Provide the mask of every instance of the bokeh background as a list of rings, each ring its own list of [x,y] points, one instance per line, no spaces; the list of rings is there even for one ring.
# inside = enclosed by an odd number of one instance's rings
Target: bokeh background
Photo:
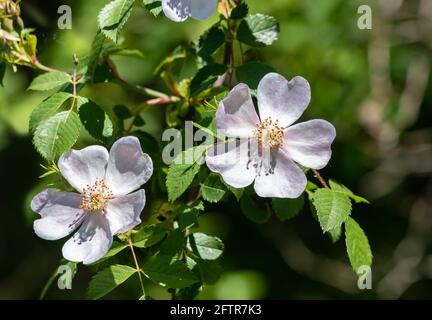
[[[333,245],[323,234],[307,207],[293,221],[282,223],[273,220],[263,225],[257,225],[247,220],[234,202],[215,207],[207,205],[207,210],[201,219],[203,229],[222,238],[227,246],[222,261],[225,272],[216,285],[205,287],[199,298],[220,299],[331,299],[335,298],[406,299],[432,298],[432,85],[431,81],[432,39],[432,0],[384,0],[368,1],[324,0],[249,0],[250,11],[272,14],[280,21],[280,38],[274,45],[261,51],[262,59],[288,78],[301,75],[308,79],[312,88],[312,103],[302,119],[323,118],[333,123],[338,131],[332,160],[322,175],[341,181],[357,193],[371,199],[372,205],[356,205],[352,214],[368,234],[374,257],[372,290],[359,290],[347,258],[343,240]],[[7,70],[4,87],[0,88],[0,299],[36,299],[60,261],[62,241],[50,242],[37,238],[32,230],[32,220],[36,217],[29,208],[29,199],[40,188],[41,158],[34,149],[28,131],[28,119],[32,110],[46,95],[25,90],[37,72],[20,67],[17,73]],[[107,0],[42,1],[24,0],[21,5],[27,26],[36,28],[39,41],[39,58],[48,66],[70,69],[72,54],[87,55],[97,27],[96,16]],[[122,76],[130,82],[166,90],[152,72],[160,61],[179,44],[194,40],[217,19],[216,14],[206,22],[190,20],[180,25],[163,18],[156,19],[141,8],[136,8],[123,33],[126,46],[141,50],[146,58],[116,58],[116,63]],[[100,104],[112,106],[118,103],[129,104],[137,103],[119,87],[112,85],[101,85],[85,92]],[[78,299],[84,297],[87,284],[92,274],[90,269],[81,266],[70,290],[62,291],[53,286],[45,297],[51,299]],[[62,4],[69,4],[73,11],[73,30],[58,30],[57,25],[57,8]],[[358,6],[369,3],[373,11],[373,30],[357,29]],[[133,279],[106,297],[122,299],[138,297],[137,280]],[[169,298],[167,292],[148,281],[146,285],[150,295],[156,298]],[[149,121],[147,130],[157,136],[159,124]]]

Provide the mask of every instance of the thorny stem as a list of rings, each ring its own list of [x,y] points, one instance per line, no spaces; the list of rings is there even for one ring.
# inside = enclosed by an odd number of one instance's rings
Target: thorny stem
[[[314,175],[325,188],[329,188],[329,186],[325,180],[320,174],[317,170],[313,169],[312,170],[314,174]]]
[[[127,240],[132,254],[136,269],[139,279],[143,295],[144,296],[146,296],[144,285],[142,277],[141,272],[142,271],[140,267],[134,250],[132,242],[130,238],[127,239]]]

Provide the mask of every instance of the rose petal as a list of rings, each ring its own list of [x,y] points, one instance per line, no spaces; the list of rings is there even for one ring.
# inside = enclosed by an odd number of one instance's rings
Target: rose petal
[[[107,169],[105,179],[108,185],[115,195],[125,195],[137,189],[146,182],[151,177],[153,170],[153,166],[151,158],[142,151],[140,143],[136,137],[129,136],[117,140],[113,145],[110,151]]]
[[[93,185],[97,178],[103,179],[105,175],[106,167],[108,160],[108,152],[103,146],[90,146],[80,150],[72,150],[62,155],[58,162],[58,166],[60,171],[63,176],[69,183],[73,187],[79,192],[81,193],[86,186],[87,185]]]
[[[219,143],[209,148],[206,157],[206,163],[209,169],[213,172],[219,173],[227,184],[233,187],[238,188],[246,187],[252,183],[256,175],[256,169],[250,164],[248,140],[241,140],[239,141],[233,141],[226,143]]]
[[[42,218],[34,221],[33,227],[35,232],[40,238],[48,240],[57,240],[68,235],[76,229],[82,221],[85,212],[79,208],[81,202],[80,195],[76,193],[66,192],[60,192],[55,189],[46,189],[37,195],[32,199],[31,206],[32,210],[40,214]]]
[[[217,5],[217,0],[190,0],[191,12],[191,16],[194,18],[199,20],[203,20],[209,18],[215,10]]]
[[[263,171],[256,177],[254,187],[257,194],[262,197],[287,198],[297,198],[303,193],[306,187],[307,181],[306,177],[302,170],[281,150],[275,153],[275,162],[273,166],[273,172],[267,174]],[[267,166],[263,166],[264,169]]]
[[[105,215],[109,222],[111,233],[113,235],[126,232],[140,223],[141,223],[140,215],[144,207],[145,203],[145,191],[142,189],[134,193],[127,195],[118,197],[108,202],[105,209]]]
[[[334,140],[336,135],[336,131],[333,125],[324,120],[317,119],[297,124],[288,128],[285,132],[283,148],[291,159],[306,167],[316,169],[321,169],[326,166],[331,157],[331,145]]]
[[[256,128],[256,126],[260,121],[253,104],[249,87],[244,84],[240,84],[233,88],[226,98],[220,102],[216,115],[216,128],[218,129],[218,133],[223,136],[232,137],[247,138],[253,135],[253,132]]]
[[[82,262],[85,264],[90,264],[102,258],[109,250],[112,244],[112,236],[108,221],[104,215],[98,212],[87,213],[83,223],[79,229],[64,245],[62,250],[64,258],[70,261],[77,262]]]
[[[173,21],[177,22],[181,22],[186,20],[191,14],[191,0],[162,0],[162,8],[166,17],[167,17]]]
[[[295,77],[289,82],[283,77],[281,75],[274,73],[268,73],[260,82],[257,90],[258,106],[261,120],[264,120],[270,116],[273,120],[279,120],[279,124],[283,127],[287,127],[299,119],[302,114],[309,104],[311,97],[311,92],[309,84],[303,77]]]

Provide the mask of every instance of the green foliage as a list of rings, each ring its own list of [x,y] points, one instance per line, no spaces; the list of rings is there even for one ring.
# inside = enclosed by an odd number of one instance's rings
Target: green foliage
[[[191,148],[179,154],[169,168],[166,180],[166,184],[168,192],[168,197],[170,201],[174,201],[182,195],[191,184],[195,176],[199,171],[204,157],[204,153],[208,146],[200,146],[195,147]]]
[[[47,98],[40,103],[33,111],[31,115],[29,123],[29,127],[30,131],[34,131],[40,122],[54,115],[58,110],[68,99],[72,97],[72,95],[68,93],[64,92],[57,92]]]
[[[245,194],[244,194],[241,199],[240,203],[241,209],[244,215],[252,221],[256,223],[263,223],[267,222],[270,217],[270,212],[267,210],[263,208],[253,199],[249,195]]]
[[[195,233],[190,235],[188,239],[188,248],[201,258],[203,260],[215,260],[219,258],[223,253],[224,247],[222,240],[215,236],[210,236],[203,233]]]
[[[124,282],[136,272],[136,270],[128,266],[122,265],[113,265],[97,273],[92,279],[89,284],[87,292],[87,297],[92,300],[96,300],[99,299],[107,294]]]
[[[154,225],[147,225],[140,228],[137,233],[133,234],[133,246],[140,248],[145,248],[150,247],[156,244],[162,240],[166,236],[167,232],[166,228],[165,228],[159,224]]]
[[[79,117],[75,111],[63,111],[43,121],[37,128],[34,133],[33,142],[36,149],[47,161],[54,161],[63,153],[72,148],[79,136],[81,128],[81,123]]]
[[[204,200],[215,203],[220,201],[226,193],[226,189],[224,184],[221,181],[219,175],[212,173],[206,178],[206,179],[202,186],[201,190],[202,194]]]
[[[352,208],[350,199],[346,195],[332,190],[327,188],[322,188],[315,191],[312,196],[312,202],[315,208],[322,230],[326,232],[341,226],[349,216],[351,212]]]
[[[233,9],[230,16],[231,19],[239,20],[244,18],[248,15],[249,11],[249,8],[246,2],[243,1]]]
[[[105,38],[104,33],[103,33],[99,30],[93,40],[87,66],[87,74],[90,78],[90,82],[93,82],[96,68],[98,66],[99,62],[100,55],[102,51]]]
[[[222,64],[218,64],[214,63],[206,66],[200,69],[192,80],[190,88],[191,93],[191,97],[195,97],[203,91],[209,88],[214,84],[218,77],[224,74],[227,70],[227,66]]]
[[[224,45],[225,41],[225,34],[222,29],[217,26],[213,26],[200,37],[198,51],[198,55],[202,57],[208,57],[212,55],[217,49]]]
[[[107,4],[100,12],[98,17],[99,27],[104,35],[108,38],[117,43],[120,31],[126,23],[132,11],[133,3],[134,5],[135,0],[114,0]]]
[[[162,12],[161,0],[143,0],[143,3],[145,7],[150,13],[156,17],[160,15]]]
[[[353,192],[343,185],[335,181],[330,179],[330,181],[329,181],[331,189],[335,192],[341,193],[345,195],[346,195],[357,203],[365,203],[369,204],[369,201],[366,199],[360,196],[355,195]]]
[[[187,268],[186,264],[168,255],[157,255],[150,258],[147,262],[143,264],[142,268],[143,272],[148,278],[157,283],[166,286],[170,288],[183,288],[188,287],[198,282],[199,280],[195,274]]]
[[[255,47],[262,47],[270,45],[277,40],[279,31],[279,24],[275,18],[271,16],[263,14],[254,14],[256,15],[251,15],[242,20],[238,29],[237,35],[237,39],[242,42],[250,46]]]
[[[305,202],[303,193],[301,196],[295,199],[284,199],[276,198],[272,199],[272,206],[278,218],[282,221],[289,220],[297,216],[303,207]]]
[[[359,273],[359,268],[362,266],[371,266],[372,262],[372,254],[369,243],[367,237],[362,229],[355,220],[350,217],[345,221],[345,231],[346,245],[349,259],[353,269],[357,273]]]
[[[56,71],[54,72],[47,73],[37,76],[39,77],[34,78],[30,85],[28,89],[38,91],[45,91],[57,88],[66,84],[71,81],[71,77],[65,72]]]
[[[82,123],[88,132],[95,138],[102,141],[105,141],[113,135],[113,124],[111,120],[101,107],[96,104],[92,101],[81,97],[81,101],[79,105],[79,116]]]

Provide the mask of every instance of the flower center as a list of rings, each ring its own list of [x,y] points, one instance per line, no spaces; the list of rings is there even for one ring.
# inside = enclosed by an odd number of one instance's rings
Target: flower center
[[[83,190],[81,196],[82,202],[80,208],[84,210],[89,212],[98,211],[102,212],[108,200],[113,199],[114,196],[112,192],[106,184],[105,180],[100,179],[96,177],[96,181],[93,186],[87,185]]]
[[[283,145],[283,139],[284,135],[283,128],[278,125],[278,120],[274,121],[269,117],[262,122],[257,125],[257,129],[255,129],[255,135],[258,141],[259,146],[263,148],[269,147],[273,149],[277,149]]]

